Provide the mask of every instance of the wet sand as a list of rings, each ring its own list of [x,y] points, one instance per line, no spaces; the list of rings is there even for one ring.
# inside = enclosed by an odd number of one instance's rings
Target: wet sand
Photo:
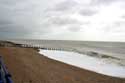
[[[5,65],[6,63],[6,67],[7,67],[9,72],[11,73],[14,83],[125,83],[125,79],[123,79],[107,76],[99,74],[98,74],[94,72],[89,71],[65,64],[64,63],[53,60],[50,59],[46,57],[39,54],[36,49],[31,48],[27,48],[9,47],[0,47],[0,53],[3,57]]]

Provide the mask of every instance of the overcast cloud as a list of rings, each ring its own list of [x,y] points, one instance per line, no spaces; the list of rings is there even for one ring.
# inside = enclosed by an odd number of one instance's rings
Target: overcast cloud
[[[125,0],[0,0],[0,38],[18,38],[47,39],[55,39],[74,40],[87,40],[114,41],[125,41]]]

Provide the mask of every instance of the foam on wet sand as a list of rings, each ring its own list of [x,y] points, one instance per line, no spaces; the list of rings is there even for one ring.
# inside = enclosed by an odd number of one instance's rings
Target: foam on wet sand
[[[110,59],[106,59],[95,57],[90,56],[81,54],[74,52],[63,51],[49,50],[43,50],[41,48],[39,53],[44,55],[45,56],[49,58],[63,62],[71,65],[85,69],[96,72],[102,74],[115,77],[125,78],[125,67],[124,65],[120,65],[114,62],[109,58]]]

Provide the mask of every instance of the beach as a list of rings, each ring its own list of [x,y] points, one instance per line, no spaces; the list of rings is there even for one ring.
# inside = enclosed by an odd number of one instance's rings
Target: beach
[[[0,53],[4,60],[4,62],[8,70],[12,76],[14,83],[124,83],[125,81],[125,79],[113,77],[108,76],[100,74],[94,72],[79,68],[66,64],[62,62],[56,61],[48,58],[38,53],[38,50],[33,48],[29,48],[11,47],[0,47]]]

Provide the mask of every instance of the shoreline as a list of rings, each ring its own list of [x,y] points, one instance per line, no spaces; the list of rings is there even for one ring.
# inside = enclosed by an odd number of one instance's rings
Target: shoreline
[[[57,51],[50,50],[46,50],[40,49],[40,52],[38,53],[42,54],[48,58],[54,60],[58,60],[56,61],[62,62],[69,65],[74,66],[79,68],[88,70],[94,72],[105,75],[115,77],[121,78],[125,78],[125,66],[120,64],[120,62],[114,59],[114,60],[110,58],[106,58],[91,56],[83,54],[80,54],[76,52],[63,51],[55,50]],[[112,69],[113,67],[113,71]]]
[[[94,72],[79,68],[73,66],[57,61],[50,59],[44,56],[41,56],[36,49],[30,48],[11,47],[10,47],[0,47],[0,55],[1,53],[4,60],[6,67],[7,65],[8,70],[12,76],[12,78],[14,81],[14,83],[101,83],[99,82],[104,83],[124,83],[125,81],[125,79],[113,77],[102,75]]]

